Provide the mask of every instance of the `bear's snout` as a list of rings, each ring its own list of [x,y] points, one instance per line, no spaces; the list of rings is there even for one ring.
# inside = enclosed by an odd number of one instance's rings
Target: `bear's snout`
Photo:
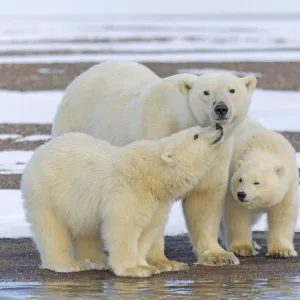
[[[239,200],[239,201],[244,202],[247,195],[246,193],[242,191],[243,192],[239,192],[238,191],[237,196]]]
[[[229,110],[228,106],[223,102],[219,102],[215,107],[214,110],[215,114],[221,119],[224,119],[227,114]]]

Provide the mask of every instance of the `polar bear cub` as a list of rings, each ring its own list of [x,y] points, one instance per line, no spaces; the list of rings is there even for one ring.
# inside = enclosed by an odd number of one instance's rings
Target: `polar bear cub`
[[[174,201],[196,186],[214,158],[223,140],[223,130],[221,126],[213,126],[206,128],[196,126],[156,141],[142,140],[123,147],[117,147],[82,133],[69,133],[56,138],[38,148],[27,165],[23,175],[21,187],[27,219],[30,224],[36,244],[41,255],[42,267],[58,272],[71,272],[92,269],[105,269],[107,265],[101,242],[101,235],[109,254],[108,265],[117,276],[146,277],[159,272],[155,265],[150,265],[147,256],[148,251],[166,223],[169,211]],[[70,251],[74,250],[74,259]]]
[[[252,256],[258,254],[259,246],[254,242],[252,242],[251,231],[251,226],[258,220],[262,213],[268,213],[268,219],[269,230],[268,239],[268,249],[267,256],[284,258],[296,256],[293,244],[294,229],[296,224],[298,212],[298,185],[299,179],[295,151],[289,142],[281,135],[273,131],[266,129],[260,124],[254,120],[248,118],[236,133],[236,141],[234,153],[231,163],[230,174],[230,180],[225,207],[224,220],[224,228],[226,232],[226,241],[228,249],[238,255],[243,256]]]

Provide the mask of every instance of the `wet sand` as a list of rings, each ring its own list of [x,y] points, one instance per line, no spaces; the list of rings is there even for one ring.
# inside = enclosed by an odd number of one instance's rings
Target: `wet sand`
[[[266,249],[266,244],[265,233],[261,232],[256,232],[254,236],[256,240],[262,247],[259,256],[248,258],[240,258],[240,265],[236,266],[206,267],[194,264],[196,259],[192,252],[192,247],[187,235],[171,237],[166,237],[166,244],[165,251],[168,258],[174,260],[189,263],[189,269],[185,271],[175,272],[169,272],[155,275],[148,279],[152,281],[164,279],[167,280],[217,280],[243,280],[263,278],[275,278],[300,276],[300,258],[286,259],[274,259],[265,257]],[[56,273],[49,270],[42,270],[38,268],[40,262],[38,253],[31,239],[27,238],[19,239],[0,239],[0,282],[48,282],[73,281],[104,280],[113,279],[118,281],[129,282],[137,280],[133,278],[119,278],[115,276],[109,271],[89,271],[74,273]],[[297,234],[295,240],[296,249],[300,252],[300,234]]]

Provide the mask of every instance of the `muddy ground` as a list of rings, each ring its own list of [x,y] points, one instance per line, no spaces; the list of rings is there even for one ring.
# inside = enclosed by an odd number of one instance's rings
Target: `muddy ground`
[[[29,90],[41,90],[64,89],[76,76],[97,63],[83,63],[63,64],[58,64],[6,64],[0,65],[0,89],[20,90],[24,91]],[[258,78],[258,88],[281,90],[300,90],[300,62],[294,62],[289,63],[283,62],[270,63],[262,62],[231,62],[229,63],[143,63],[160,76],[164,77],[177,73],[179,69],[192,68],[217,68],[233,70],[245,72],[250,72],[261,73],[263,76]],[[48,68],[55,73],[47,73]]]
[[[300,258],[288,259],[273,259],[265,257],[266,249],[266,240],[265,233],[258,232],[254,235],[257,242],[263,247],[258,257],[240,258],[240,265],[236,266],[206,267],[194,264],[196,259],[193,253],[191,244],[187,235],[172,237],[166,237],[166,246],[165,251],[168,258],[174,260],[188,263],[191,267],[185,271],[161,273],[163,274],[152,276],[149,280],[209,280],[243,280],[263,278],[275,278],[300,276]],[[127,282],[137,280],[128,278],[117,278],[109,271],[88,271],[76,273],[56,273],[49,270],[42,270],[38,268],[40,262],[38,253],[31,239],[27,238],[19,239],[0,239],[0,281],[34,282],[69,281],[106,280],[114,278],[119,281]],[[295,241],[296,248],[300,253],[300,234],[297,234]]]

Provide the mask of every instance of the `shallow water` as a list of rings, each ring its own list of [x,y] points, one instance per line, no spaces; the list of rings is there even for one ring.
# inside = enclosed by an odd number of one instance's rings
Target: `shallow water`
[[[138,280],[130,282],[109,280],[110,281],[78,282],[72,282],[20,283],[12,282],[4,283],[0,283],[0,299],[6,300],[15,299],[96,299],[133,299],[137,300],[148,299],[212,299],[216,300],[221,299],[228,299],[232,300],[237,299],[300,299],[300,278],[291,278],[283,279],[258,279],[250,281],[239,281],[221,282],[185,280],[168,281],[164,280]]]

